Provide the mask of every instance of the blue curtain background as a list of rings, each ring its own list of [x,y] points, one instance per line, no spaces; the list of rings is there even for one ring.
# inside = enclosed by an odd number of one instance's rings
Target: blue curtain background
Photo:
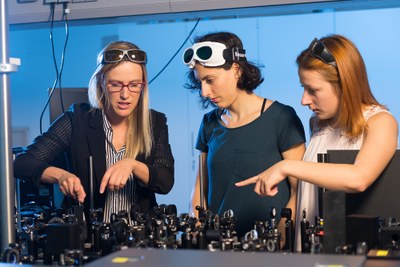
[[[311,114],[308,108],[300,105],[302,92],[297,75],[295,60],[300,51],[307,47],[313,38],[335,33],[347,36],[356,44],[364,57],[370,80],[371,87],[375,95],[380,102],[387,105],[396,118],[400,119],[399,90],[400,53],[397,53],[400,40],[398,32],[400,24],[400,8],[334,12],[329,10],[323,12],[306,14],[222,19],[201,19],[193,35],[199,35],[214,31],[230,31],[235,33],[242,39],[249,59],[264,66],[263,71],[265,82],[257,89],[257,93],[265,97],[293,106],[302,120],[308,136],[308,120]],[[164,66],[180,46],[197,21],[152,21],[136,23],[133,17],[129,18],[95,19],[69,22],[69,36],[61,85],[66,88],[75,87],[86,87],[90,77],[96,66],[97,53],[108,43],[115,40],[127,40],[135,43],[147,52],[149,58],[148,67],[149,79],[153,78]],[[158,197],[159,204],[176,204],[180,213],[188,212],[190,195],[195,178],[199,153],[194,148],[199,124],[204,113],[197,101],[197,95],[186,90],[183,86],[186,80],[187,69],[181,62],[182,50],[177,56],[166,69],[150,86],[151,107],[165,113],[168,119],[170,141],[176,162],[176,181],[173,190],[167,195]],[[11,57],[21,58],[21,63],[18,72],[11,74],[12,124],[13,128],[27,128],[29,142],[39,134],[39,118],[47,99],[47,89],[51,87],[55,79],[55,73],[50,40],[50,23],[10,25],[9,42],[9,52]],[[56,57],[59,65],[65,37],[65,29],[62,23],[56,22],[53,31]],[[43,130],[49,126],[48,110],[43,118]],[[24,146],[28,144],[14,142],[12,146]]]

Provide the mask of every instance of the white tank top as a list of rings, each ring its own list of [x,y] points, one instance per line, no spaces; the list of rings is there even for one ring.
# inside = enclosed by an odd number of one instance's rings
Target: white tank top
[[[362,145],[364,137],[363,134],[356,138],[349,138],[343,134],[342,129],[334,129],[328,126],[320,128],[315,124],[313,127],[311,138],[306,150],[303,160],[311,162],[317,162],[317,155],[321,153],[325,153],[329,150],[338,149],[360,149]],[[307,182],[299,181],[298,188],[295,231],[295,251],[301,251],[301,242],[300,223],[302,219],[302,213],[304,209],[306,212],[306,219],[312,224],[314,224],[315,216],[318,215],[318,187]],[[385,108],[373,105],[363,113],[366,122],[371,116],[381,112],[389,112]]]

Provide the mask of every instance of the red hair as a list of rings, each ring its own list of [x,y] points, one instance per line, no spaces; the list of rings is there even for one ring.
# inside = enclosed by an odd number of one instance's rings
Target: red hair
[[[327,82],[331,83],[337,90],[339,98],[339,113],[337,117],[337,125],[344,129],[345,134],[350,137],[356,137],[362,134],[366,127],[366,123],[363,114],[363,107],[367,105],[377,105],[381,106],[372,93],[369,85],[367,73],[364,61],[360,53],[356,47],[350,40],[343,36],[339,35],[331,35],[320,39],[335,59],[336,66],[325,63],[312,55],[311,48],[307,48],[298,56],[296,61],[300,69],[311,70],[319,72]]]

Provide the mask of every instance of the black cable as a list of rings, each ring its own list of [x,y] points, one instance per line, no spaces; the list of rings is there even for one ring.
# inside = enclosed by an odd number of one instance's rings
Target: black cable
[[[64,107],[62,89],[62,74],[64,67],[64,65],[66,50],[69,37],[69,32],[68,17],[68,13],[64,11],[66,11],[68,7],[68,3],[64,3],[63,10],[64,10],[63,15],[65,21],[64,25],[65,29],[65,40],[63,50],[61,57],[61,63],[59,75],[59,85],[60,97],[60,101],[62,109],[62,113],[64,113],[65,112]]]
[[[64,22],[66,34],[63,51],[61,56],[60,71],[58,69],[57,60],[56,60],[54,40],[53,35],[54,21],[55,7],[55,3],[51,3],[51,19],[50,34],[50,38],[52,49],[52,53],[53,61],[56,73],[56,77],[50,90],[47,101],[42,111],[40,118],[40,134],[44,133],[43,132],[42,128],[43,116],[50,102],[52,96],[57,85],[58,84],[59,84],[60,94],[61,103],[63,112],[64,112],[64,108],[62,99],[61,84],[61,77],[64,65],[64,61],[66,50],[68,40],[69,36],[68,17],[65,11],[66,11],[67,5],[64,5],[63,16],[63,20],[65,16],[65,22]]]
[[[57,63],[55,57],[54,45],[53,36],[54,15],[55,11],[55,3],[51,3],[50,8],[50,37],[52,48],[53,58],[53,62],[55,67],[56,75],[56,79],[53,84],[52,88],[50,92],[49,97],[42,111],[40,118],[40,134],[42,134],[43,133],[42,128],[42,122],[44,113],[47,107],[50,100],[50,97],[53,93],[55,87],[58,81],[58,70]]]
[[[198,18],[194,26],[187,37],[182,44],[171,58],[166,64],[149,82],[150,85],[162,72],[163,72],[176,56],[186,43],[193,33],[197,27],[198,23],[200,22],[200,18]]]

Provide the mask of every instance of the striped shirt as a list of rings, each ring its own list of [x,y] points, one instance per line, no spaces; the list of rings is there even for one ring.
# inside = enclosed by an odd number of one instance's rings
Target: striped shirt
[[[106,188],[106,197],[104,209],[104,216],[103,218],[104,222],[110,222],[110,217],[112,213],[118,214],[119,211],[127,211],[129,215],[132,203],[135,203],[135,197],[136,183],[132,173],[126,184],[122,189],[118,190],[110,191]],[[119,161],[123,159],[126,151],[126,147],[125,145],[117,152],[115,148],[112,143],[113,137],[113,131],[110,123],[103,112],[103,127],[105,134],[105,140],[106,162],[106,169],[108,169],[114,164]]]

